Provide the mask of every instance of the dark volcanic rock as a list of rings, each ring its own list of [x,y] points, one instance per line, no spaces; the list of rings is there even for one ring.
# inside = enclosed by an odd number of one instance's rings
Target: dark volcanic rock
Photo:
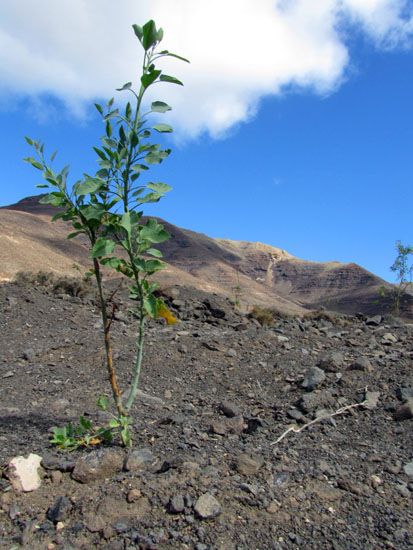
[[[124,454],[122,451],[113,449],[100,449],[90,452],[89,454],[82,456],[76,460],[74,469],[72,473],[73,479],[82,483],[88,483],[104,479],[112,476],[116,473],[122,470],[124,461]]]
[[[67,516],[72,508],[72,503],[68,498],[64,496],[59,496],[56,500],[53,505],[47,511],[46,515],[47,519],[48,519],[54,523],[65,520]]]

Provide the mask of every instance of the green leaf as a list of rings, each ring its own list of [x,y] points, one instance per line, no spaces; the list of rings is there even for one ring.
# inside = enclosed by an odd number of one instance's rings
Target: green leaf
[[[140,236],[141,240],[148,241],[152,243],[161,243],[169,239],[170,237],[169,233],[165,230],[163,225],[158,223],[155,219],[149,219],[146,224],[140,231]]]
[[[164,113],[173,109],[166,103],[161,101],[156,101],[151,104],[151,108],[152,112],[155,112]]]
[[[145,253],[149,255],[153,256],[157,258],[162,258],[163,256],[162,252],[160,250],[153,248],[149,248]]]
[[[87,179],[82,183],[75,185],[73,188],[74,193],[78,196],[84,196],[90,194],[96,193],[102,186],[104,182],[102,180],[94,179]]]
[[[64,199],[61,193],[51,193],[41,198],[39,201],[40,204],[47,204],[56,207],[58,207],[62,205],[64,201]]]
[[[133,24],[132,27],[136,36],[138,37],[139,41],[142,41],[143,36],[143,32],[142,27],[138,26],[137,24]]]
[[[93,149],[99,157],[103,160],[108,160],[107,157],[104,152],[100,149],[96,147],[93,147]]]
[[[39,188],[48,188],[51,187],[47,184],[37,184],[36,187]]]
[[[68,240],[73,238],[79,235],[79,234],[83,234],[86,232],[82,230],[80,231],[76,231],[69,234],[68,234],[66,238],[68,239]]]
[[[173,132],[173,127],[167,124],[158,124],[154,126],[152,128],[160,133],[169,133]]]
[[[121,432],[121,436],[122,442],[125,447],[130,448],[132,445],[132,440],[130,430],[128,427],[125,427]]]
[[[136,164],[131,167],[131,169],[135,172],[141,173],[140,172],[149,170],[149,167],[143,164]]]
[[[54,151],[51,156],[50,159],[52,163],[55,159],[57,154],[57,151]]]
[[[111,240],[103,238],[104,237],[99,237],[93,247],[91,252],[92,258],[98,258],[112,253],[115,247],[115,242]]]
[[[24,157],[24,161],[30,164],[35,168],[42,171],[43,169],[43,165],[39,162],[34,159],[35,158],[30,157],[26,157],[25,159]]]
[[[151,189],[157,193],[162,195],[172,190],[172,187],[164,183],[160,182],[156,182],[156,183],[151,182],[147,184],[147,188]]]
[[[117,109],[110,111],[106,116],[105,114],[104,120],[108,120],[118,115],[119,113],[119,109]]]
[[[32,139],[27,136],[24,137],[26,138],[24,138],[28,144],[32,146],[34,144]]]
[[[162,41],[164,34],[164,32],[162,28],[160,28],[157,32],[157,41],[158,43]]]
[[[171,151],[170,149],[166,149],[168,150],[150,152],[145,158],[145,162],[149,164],[157,164],[161,163],[164,159],[168,157]]]
[[[152,295],[148,295],[150,296],[145,297],[143,301],[143,306],[145,311],[148,316],[154,319],[156,319],[157,315],[157,302],[156,298]]]
[[[154,192],[153,193],[149,193],[143,197],[139,198],[138,201],[140,204],[153,203],[158,202],[162,197],[163,196],[159,194]]]
[[[142,74],[141,81],[142,85],[145,89],[149,87],[158,77],[158,76],[162,74],[160,70],[153,70],[149,72],[143,75]]]
[[[160,81],[165,82],[167,82],[183,86],[183,84],[181,81],[174,77],[169,75],[162,74],[161,76],[160,74]]]
[[[52,218],[52,220],[53,222],[59,219],[64,219],[66,220],[71,218],[69,217],[68,219],[68,215],[65,211],[63,212],[59,212],[55,214]]]
[[[94,104],[96,108],[101,115],[103,115],[103,109],[101,105],[96,103]]]
[[[125,113],[126,119],[130,120],[132,113],[132,108],[130,102],[128,102],[125,109]]]
[[[153,259],[155,260],[147,260],[145,263],[145,271],[151,274],[156,272],[165,268],[165,263],[157,259]]]
[[[79,421],[79,423],[82,429],[86,431],[91,430],[92,426],[92,422],[84,417],[85,416],[80,416]]]
[[[141,42],[144,49],[147,51],[157,43],[158,39],[158,35],[155,22],[153,20],[149,20],[142,28],[142,34],[143,34]]]
[[[176,58],[185,62],[190,63],[190,62],[188,59],[176,54],[172,53],[167,50],[164,50],[160,52],[163,55],[167,55],[167,56]]]
[[[132,86],[132,82],[129,82],[125,83],[121,88],[115,89],[118,91],[129,90]]]
[[[106,212],[106,207],[102,204],[92,204],[88,205],[82,206],[81,211],[83,215],[88,221],[92,220],[96,220],[100,221],[102,217]]]
[[[115,419],[111,419],[109,422],[109,427],[112,429],[118,428],[120,425],[120,423]]]
[[[128,211],[123,214],[120,223],[121,227],[122,227],[127,231],[128,235],[130,235],[132,230],[131,217],[131,213]]]

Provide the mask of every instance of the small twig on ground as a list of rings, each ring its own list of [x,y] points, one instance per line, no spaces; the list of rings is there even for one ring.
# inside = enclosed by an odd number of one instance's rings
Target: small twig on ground
[[[299,428],[295,425],[289,428],[275,441],[270,444],[271,446],[277,444],[285,438],[290,432],[299,433],[305,429],[323,420],[337,416],[342,414],[349,410],[368,405],[369,401],[366,398],[363,402],[359,403],[351,404],[343,407],[331,413],[327,413],[320,416],[316,418]]]

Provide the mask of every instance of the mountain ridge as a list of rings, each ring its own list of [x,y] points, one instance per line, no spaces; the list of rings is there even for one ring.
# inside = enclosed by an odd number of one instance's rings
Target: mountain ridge
[[[349,314],[360,312],[370,314],[389,311],[388,299],[379,299],[380,287],[391,289],[392,285],[355,263],[325,262],[313,262],[297,258],[283,249],[262,243],[216,238],[178,227],[164,220],[160,220],[171,235],[171,239],[160,246],[167,268],[157,276],[162,286],[193,286],[202,290],[228,296],[241,303],[247,308],[258,305],[276,308],[285,313],[301,314],[310,309],[322,308]],[[11,280],[18,271],[46,270],[71,275],[78,274],[80,268],[89,269],[89,255],[86,241],[81,239],[66,240],[67,224],[61,221],[52,223],[51,218],[57,209],[39,203],[40,194],[23,199],[15,204],[0,208],[0,260],[0,281]],[[408,318],[413,316],[412,300],[406,298],[403,311]]]

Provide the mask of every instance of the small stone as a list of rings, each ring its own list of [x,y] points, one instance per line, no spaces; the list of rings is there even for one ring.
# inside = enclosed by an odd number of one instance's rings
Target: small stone
[[[42,459],[41,466],[47,470],[58,470],[62,472],[66,472],[73,471],[75,465],[75,461],[71,459],[50,454],[46,454]]]
[[[126,471],[130,471],[134,472],[139,471],[146,469],[155,462],[155,458],[152,452],[149,448],[143,448],[141,449],[136,449],[130,452],[127,456],[125,462],[124,468]]]
[[[235,466],[237,471],[241,474],[246,476],[255,475],[260,469],[263,465],[264,461],[263,457],[256,455],[250,455],[245,453],[241,453],[237,458],[235,462]]]
[[[402,401],[408,401],[409,399],[413,399],[413,388],[409,385],[405,385],[407,386],[403,386],[397,390],[397,394],[398,398]]]
[[[266,509],[267,513],[272,514],[277,514],[281,506],[279,502],[275,500],[273,500],[267,507]]]
[[[304,416],[302,412],[297,409],[294,408],[287,411],[287,415],[294,420],[299,421],[301,421],[302,420]]]
[[[395,487],[396,491],[402,496],[406,498],[410,498],[410,492],[406,484],[404,483],[397,483]]]
[[[63,476],[62,472],[58,470],[55,470],[51,472],[51,479],[53,484],[59,484],[62,482]]]
[[[194,508],[197,515],[200,519],[209,519],[217,517],[221,512],[221,506],[217,499],[209,493],[205,493],[200,497],[197,500]]]
[[[14,489],[19,492],[30,492],[39,489],[41,485],[41,479],[38,472],[42,459],[42,457],[36,454],[29,454],[27,458],[20,456],[14,458],[9,462],[7,475]]]
[[[382,337],[382,343],[385,345],[390,345],[397,342],[397,338],[391,333],[384,333]]]
[[[306,372],[305,377],[301,385],[305,389],[308,391],[313,391],[317,387],[323,383],[326,377],[325,372],[318,367],[312,367]]]
[[[165,390],[164,393],[164,398],[169,400],[170,399],[171,399],[173,394],[172,393],[170,390]]]
[[[339,488],[345,491],[350,492],[358,496],[368,496],[372,493],[370,487],[364,484],[353,481],[349,479],[340,479],[337,483]]]
[[[226,355],[227,357],[231,357],[233,358],[237,357],[237,353],[235,349],[231,348],[227,350]]]
[[[257,495],[258,493],[258,486],[245,483],[241,483],[239,487],[240,487],[241,490],[247,493],[249,493],[253,495]]]
[[[411,419],[413,418],[413,398],[407,400],[406,403],[397,408],[394,414],[394,419],[398,421],[402,421],[406,420]]]
[[[411,477],[413,477],[413,461],[407,463],[403,466],[403,470],[405,474]]]
[[[59,496],[55,501],[53,505],[47,511],[46,515],[47,519],[55,523],[65,520],[68,514],[72,508],[72,503],[68,498],[64,496]]]
[[[365,324],[369,326],[378,326],[381,324],[382,320],[382,316],[380,315],[374,315],[376,316],[369,317],[366,319]]]
[[[150,405],[163,405],[164,403],[162,399],[160,398],[146,393],[141,390],[138,390],[137,394],[137,398],[143,402],[144,403]]]
[[[185,508],[185,504],[183,495],[179,494],[174,496],[170,499],[169,506],[169,511],[174,514],[182,513],[183,512]]]
[[[112,476],[122,470],[124,460],[124,456],[123,452],[113,449],[99,449],[81,457],[76,460],[74,469],[72,475],[73,479],[82,483],[88,483],[107,478]]]
[[[238,406],[231,402],[227,401],[224,401],[219,404],[219,409],[226,417],[230,418],[234,417],[239,416],[241,415],[241,411]]]
[[[373,371],[373,367],[371,363],[368,358],[362,357],[357,359],[349,366],[349,370],[356,370],[368,372],[372,372]]]
[[[399,461],[395,462],[397,463],[387,463],[385,466],[385,471],[387,471],[389,473],[396,475],[400,473],[402,466],[401,462]]]
[[[33,349],[29,348],[22,353],[22,358],[25,360],[30,362],[34,360],[35,356],[35,353]]]
[[[369,410],[373,410],[377,407],[380,396],[380,392],[373,392],[367,391],[365,394],[365,401],[364,408]]]
[[[128,493],[126,498],[128,503],[132,503],[137,501],[141,498],[142,494],[140,490],[136,488],[135,489],[131,489]]]
[[[246,425],[242,416],[230,418],[225,418],[221,420],[217,420],[212,422],[210,427],[210,431],[215,434],[224,436],[228,434],[241,434],[245,429],[247,425]]]
[[[304,395],[303,395],[298,404],[300,408],[303,412],[308,413],[316,410],[319,408],[327,408],[330,406],[334,405],[335,401],[330,391],[325,390],[325,391],[316,390],[312,392]]]
[[[339,372],[344,365],[344,355],[340,352],[328,352],[330,353],[325,353],[320,356],[317,365],[322,369],[328,372]]]
[[[50,409],[51,407],[52,411],[57,413],[62,412],[69,408],[70,408],[70,403],[67,399],[63,398],[53,400],[50,404]]]
[[[370,478],[370,482],[373,487],[374,488],[376,489],[383,484],[383,480],[378,476],[373,474]]]

